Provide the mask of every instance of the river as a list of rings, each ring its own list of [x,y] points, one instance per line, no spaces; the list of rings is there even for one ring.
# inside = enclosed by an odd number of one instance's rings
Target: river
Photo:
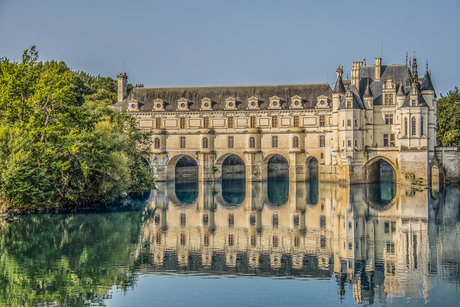
[[[460,190],[458,186],[447,186],[438,191],[419,189],[388,183],[361,185],[315,182],[296,183],[278,179],[253,184],[237,178],[214,183],[200,183],[193,181],[158,183],[155,189],[118,202],[110,208],[80,210],[71,214],[36,214],[0,221],[0,306],[88,305],[127,306],[157,305],[162,306],[235,306],[335,305],[417,306],[422,304],[452,306],[460,303]]]

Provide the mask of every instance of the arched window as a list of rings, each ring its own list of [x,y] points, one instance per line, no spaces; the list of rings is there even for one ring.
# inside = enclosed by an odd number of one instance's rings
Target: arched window
[[[424,119],[422,115],[420,122],[420,136],[424,135]]]
[[[155,138],[154,143],[154,147],[155,149],[159,149],[160,147],[160,140],[159,138]]]
[[[416,121],[415,117],[412,117],[412,129],[411,133],[413,137],[414,136],[416,135]]]
[[[407,136],[408,134],[408,123],[407,116],[404,120],[404,135]]]
[[[297,136],[294,136],[293,139],[293,143],[292,147],[294,148],[298,148],[299,146],[299,140]]]
[[[208,139],[207,137],[203,137],[202,142],[202,148],[208,148]]]
[[[249,140],[249,147],[251,148],[255,148],[255,139],[254,137],[250,137]]]

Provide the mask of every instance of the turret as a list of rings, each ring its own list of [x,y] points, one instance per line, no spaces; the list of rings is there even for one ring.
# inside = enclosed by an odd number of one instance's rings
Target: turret
[[[403,104],[406,98],[406,95],[404,91],[402,82],[401,82],[398,89],[397,96],[396,94],[397,107],[401,107]]]
[[[345,93],[345,89],[342,78],[343,70],[342,66],[338,66],[336,70],[337,76],[337,78],[333,93],[333,111],[337,111],[338,108],[340,103],[340,95],[346,94]]]
[[[117,76],[118,81],[117,96],[117,101],[123,101],[126,97],[127,99],[127,80],[128,78],[126,73],[124,72],[119,72]]]
[[[364,101],[369,108],[372,109],[373,107],[373,96],[370,87],[369,79],[368,78],[366,89],[363,96]]]

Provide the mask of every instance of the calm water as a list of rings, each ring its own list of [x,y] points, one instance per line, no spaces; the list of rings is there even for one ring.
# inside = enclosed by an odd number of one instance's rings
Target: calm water
[[[140,306],[147,305],[186,306],[234,305],[256,306],[323,305],[340,306],[364,305],[390,306],[429,304],[435,306],[458,306],[460,301],[460,188],[451,185],[438,192],[413,189],[388,183],[373,185],[346,185],[323,183],[291,183],[281,180],[250,184],[240,179],[228,179],[218,183],[181,182],[159,183],[156,190],[140,195],[137,199],[121,201],[116,208],[72,214],[46,214],[21,217],[8,221],[0,220],[0,305],[75,305]]]

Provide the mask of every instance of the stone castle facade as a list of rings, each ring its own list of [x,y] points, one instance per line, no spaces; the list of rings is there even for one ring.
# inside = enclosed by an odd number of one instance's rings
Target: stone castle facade
[[[135,88],[128,97],[126,92],[127,73],[118,74],[118,102],[113,106],[116,111],[126,111],[135,116],[140,128],[152,131],[153,139],[150,162],[157,181],[174,180],[176,162],[186,154],[198,163],[199,181],[212,181],[221,178],[223,161],[232,155],[238,155],[244,162],[247,181],[262,181],[267,179],[267,166],[271,157],[279,155],[285,158],[289,165],[289,177],[292,182],[309,180],[311,164],[318,164],[319,181],[340,181],[354,183],[379,181],[381,164],[392,165],[394,182],[430,185],[432,181],[437,184],[439,170],[448,159],[449,153],[457,158],[457,151],[436,150],[436,96],[428,68],[423,78],[419,78],[415,56],[411,65],[382,65],[382,58],[376,58],[373,66],[363,66],[363,62],[354,62],[351,72],[351,78],[344,80],[342,66],[337,67],[337,79],[333,91],[328,83],[305,84],[184,87]],[[458,174],[456,165],[449,171]]]

